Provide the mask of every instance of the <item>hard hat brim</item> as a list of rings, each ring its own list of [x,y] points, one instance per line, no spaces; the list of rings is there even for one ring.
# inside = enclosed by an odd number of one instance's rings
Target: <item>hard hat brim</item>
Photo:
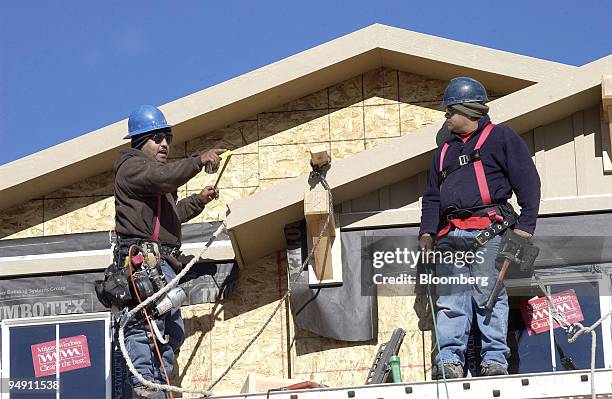
[[[126,139],[130,139],[136,136],[137,136],[156,131],[166,129],[171,129],[173,125],[170,125],[166,123],[166,124],[158,126],[152,129],[150,128],[145,128],[130,132],[123,138]]]

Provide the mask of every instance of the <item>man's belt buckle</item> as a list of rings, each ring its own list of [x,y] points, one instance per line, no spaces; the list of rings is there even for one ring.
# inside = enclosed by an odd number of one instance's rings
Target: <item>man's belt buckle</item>
[[[484,233],[486,232],[482,232],[475,236],[475,238],[476,242],[481,246],[485,245],[486,243],[490,238],[490,233],[488,234]]]
[[[469,156],[464,154],[459,157],[459,165],[462,166],[466,165],[469,161]]]

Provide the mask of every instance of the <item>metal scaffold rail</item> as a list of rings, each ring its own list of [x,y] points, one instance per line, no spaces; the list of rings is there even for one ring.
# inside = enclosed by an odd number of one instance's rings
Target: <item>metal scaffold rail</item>
[[[560,398],[591,398],[591,383],[589,370],[540,373],[536,374],[521,374],[505,376],[471,378],[447,380],[449,398],[458,399],[475,397],[480,399],[491,398],[529,399]],[[443,381],[425,381],[423,382],[369,385],[339,388],[330,388],[262,393],[225,396],[213,396],[220,399],[264,399],[268,398],[281,399],[338,399],[345,398],[368,399],[398,399],[403,398],[436,399],[447,398]],[[612,369],[597,369],[595,373],[595,389],[598,398],[612,398]]]

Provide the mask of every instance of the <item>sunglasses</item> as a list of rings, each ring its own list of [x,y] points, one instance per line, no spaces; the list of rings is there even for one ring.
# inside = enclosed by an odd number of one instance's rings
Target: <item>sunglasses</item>
[[[161,144],[164,140],[164,138],[169,146],[172,142],[173,138],[173,136],[171,132],[159,132],[152,135],[150,139],[154,141],[157,144]]]
[[[444,116],[445,116],[446,120],[447,119],[451,118],[453,115],[457,113],[457,111],[451,108],[447,108]]]

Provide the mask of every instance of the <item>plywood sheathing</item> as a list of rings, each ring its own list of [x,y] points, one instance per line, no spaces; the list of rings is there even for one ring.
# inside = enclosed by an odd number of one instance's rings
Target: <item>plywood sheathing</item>
[[[177,360],[178,368],[175,374],[175,382],[179,382],[184,386],[208,387],[239,353],[269,316],[287,287],[286,274],[286,263],[279,253],[258,260],[249,270],[241,270],[238,287],[229,297],[217,304],[196,305],[182,308],[182,315],[185,322],[187,337]],[[227,376],[215,387],[215,393],[238,393],[248,373],[252,372],[271,377],[288,377],[288,357],[286,347],[286,311],[284,303],[282,308],[274,317],[269,325],[251,348],[241,359]]]
[[[24,238],[48,235],[111,230],[114,225],[113,172],[108,171],[74,184],[59,189],[40,198],[8,209],[0,210],[0,239]]]
[[[38,237],[44,235],[43,228],[44,219],[43,215],[44,203],[42,199],[34,199],[13,207],[0,211],[0,238],[5,238],[14,239],[19,238]]]

